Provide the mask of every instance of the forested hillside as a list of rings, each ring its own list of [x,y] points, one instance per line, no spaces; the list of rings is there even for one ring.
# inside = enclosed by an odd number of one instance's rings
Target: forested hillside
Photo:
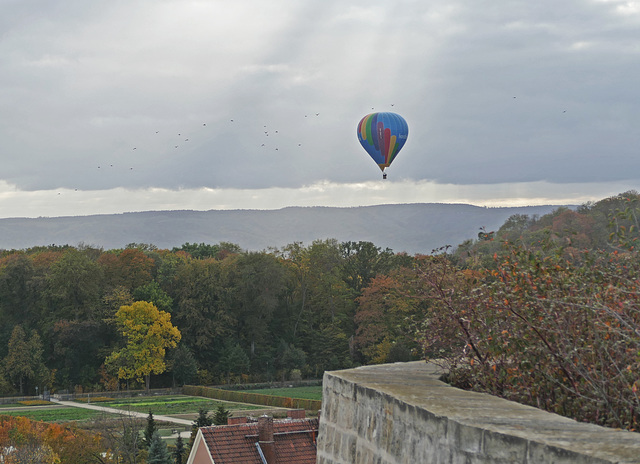
[[[494,252],[499,252],[504,242],[520,241],[528,246],[539,247],[544,242],[563,247],[567,250],[595,249],[612,251],[621,249],[620,243],[628,243],[637,237],[640,225],[638,221],[638,194],[634,190],[596,202],[587,203],[573,209],[562,207],[556,209],[553,213],[540,216],[532,216],[524,214],[515,214],[508,218],[501,227],[495,230],[481,229],[477,235],[477,239],[468,240],[459,245],[455,253],[461,264],[469,266],[475,264],[480,260],[492,259]]]
[[[169,250],[142,243],[108,251],[95,247],[47,246],[0,253],[0,394],[35,393],[35,389],[97,390],[141,386],[150,379],[152,387],[191,382],[203,384],[262,381],[321,376],[324,371],[362,364],[412,360],[426,357],[447,358],[453,382],[597,423],[635,428],[640,404],[636,393],[640,385],[638,281],[640,261],[636,251],[640,197],[634,191],[574,209],[561,208],[541,217],[515,214],[496,230],[480,230],[476,239],[431,255],[409,255],[384,249],[371,242],[340,242],[334,239],[318,240],[308,245],[294,243],[267,251],[246,251],[232,243],[188,243]]]

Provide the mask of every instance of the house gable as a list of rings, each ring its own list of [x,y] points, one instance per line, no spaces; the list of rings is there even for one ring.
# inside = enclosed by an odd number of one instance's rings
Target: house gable
[[[199,428],[192,448],[192,450],[189,456],[186,464],[215,464],[205,440],[201,431]]]

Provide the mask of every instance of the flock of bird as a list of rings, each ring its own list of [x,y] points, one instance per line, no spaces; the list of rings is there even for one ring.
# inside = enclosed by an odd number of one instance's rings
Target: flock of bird
[[[270,129],[267,124],[263,124],[262,131],[263,137],[272,137],[268,140],[264,138],[259,145],[259,148],[264,149],[271,149],[278,152],[280,148],[276,137],[281,134],[279,130]],[[183,147],[186,143],[190,142],[189,136],[183,135],[183,132],[177,132],[177,137],[181,138],[178,140],[172,139],[172,146],[174,150]],[[311,112],[313,113],[304,114],[304,118],[309,118],[311,117],[320,118],[320,112]],[[228,122],[238,124],[239,120],[235,118],[230,118]],[[130,150],[135,151],[140,147],[138,145],[134,145]],[[207,127],[207,123],[202,123],[201,129]],[[296,147],[302,147],[303,143],[299,141]],[[161,134],[161,130],[156,130],[155,133],[157,135]],[[204,134],[204,138],[208,138],[212,134]],[[197,136],[203,136],[201,131],[197,133]],[[128,170],[132,170],[134,169],[131,165]],[[371,111],[376,110],[372,106]],[[113,164],[109,164],[109,167],[113,167]],[[98,170],[102,168],[102,166],[98,166]],[[389,106],[394,107],[393,103]]]
[[[148,168],[148,160],[144,159],[143,153],[152,151],[160,156],[171,156],[171,152],[179,152],[188,145],[196,141],[204,143],[217,135],[221,135],[227,128],[221,127],[220,122],[213,125],[203,122],[195,128],[179,131],[175,131],[173,136],[167,134],[171,132],[164,129],[157,129],[147,136],[139,139],[130,146],[128,155],[125,148],[121,149],[109,159],[97,164],[97,170],[104,172],[113,172],[113,175],[120,175],[124,172],[133,172],[143,165]],[[292,141],[301,134],[283,134],[282,130],[274,129],[271,125],[264,123],[259,133],[256,126],[244,128],[256,142],[256,149],[272,151],[277,152],[295,147],[299,149],[303,147],[303,141]],[[303,120],[322,119],[320,111],[301,114]],[[242,119],[234,117],[228,119],[228,124],[236,126],[242,123]],[[261,134],[261,138],[255,138],[257,134]],[[372,106],[371,111],[376,110]],[[394,103],[389,106],[394,107]]]
[[[164,145],[159,146],[162,142],[157,142],[150,139],[144,140],[138,140],[137,143],[132,145],[130,154],[126,157],[129,161],[136,160],[132,156],[146,150],[154,149],[160,155],[166,156],[170,151],[174,151],[182,149],[192,140],[205,141],[210,138],[215,134],[214,130],[203,132],[207,129],[212,127],[203,122],[197,131],[190,130],[188,134],[182,131],[176,132],[176,136],[171,136],[164,138]],[[260,142],[258,148],[276,151],[280,150],[279,142],[278,138],[282,133],[278,130],[270,129],[267,124],[263,124],[262,129],[262,134],[263,138]],[[110,162],[98,164],[96,168],[103,171],[107,168],[113,168],[118,166],[111,161]],[[228,123],[236,125],[241,121],[236,118],[230,118]],[[168,131],[155,130],[154,136],[159,137]],[[134,168],[130,163],[126,169],[133,172]],[[320,117],[320,112],[314,112],[310,116]],[[296,147],[302,147],[303,143],[299,141]],[[214,126],[220,131],[220,123]],[[305,114],[303,118],[308,118],[310,114]],[[270,140],[265,138],[270,136]]]

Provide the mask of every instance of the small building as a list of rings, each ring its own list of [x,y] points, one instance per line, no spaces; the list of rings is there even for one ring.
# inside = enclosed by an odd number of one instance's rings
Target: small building
[[[230,463],[261,464],[315,464],[317,451],[318,418],[305,418],[305,410],[291,410],[287,419],[275,420],[270,416],[260,416],[257,421],[249,422],[246,417],[229,418],[228,425],[220,426],[202,427],[198,430],[187,464],[226,464]]]

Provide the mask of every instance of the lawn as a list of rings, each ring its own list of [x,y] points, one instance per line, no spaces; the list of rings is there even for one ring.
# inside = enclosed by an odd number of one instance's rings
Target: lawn
[[[110,407],[124,410],[128,410],[146,413],[150,411],[156,415],[173,415],[180,414],[197,413],[201,407],[209,411],[215,411],[221,404],[226,409],[231,411],[240,410],[263,409],[263,406],[253,406],[242,404],[225,402],[211,399],[188,396],[176,395],[174,396],[146,397],[127,398],[110,401],[101,402],[100,406]]]
[[[98,402],[97,405],[129,411],[135,411],[145,413],[151,412],[155,415],[197,414],[200,408],[205,408],[211,415],[221,404],[226,409],[231,411],[261,409],[265,407],[233,403],[203,398],[188,396],[176,395],[174,396],[139,397]],[[73,407],[61,407],[57,406],[45,407],[32,407],[16,404],[0,406],[0,415],[22,416],[34,420],[41,420],[47,422],[89,421],[105,415],[115,417],[116,415],[108,414],[98,411]],[[6,410],[10,408],[16,408],[20,410]]]
[[[88,421],[106,415],[100,411],[69,407],[34,408],[25,407],[18,410],[6,411],[0,410],[0,415],[20,416],[28,418],[32,420],[48,422]],[[105,416],[112,416],[109,413]]]
[[[284,388],[271,388],[251,390],[243,390],[243,392],[256,393],[268,395],[301,399],[322,400],[322,385],[317,386],[308,386]]]

